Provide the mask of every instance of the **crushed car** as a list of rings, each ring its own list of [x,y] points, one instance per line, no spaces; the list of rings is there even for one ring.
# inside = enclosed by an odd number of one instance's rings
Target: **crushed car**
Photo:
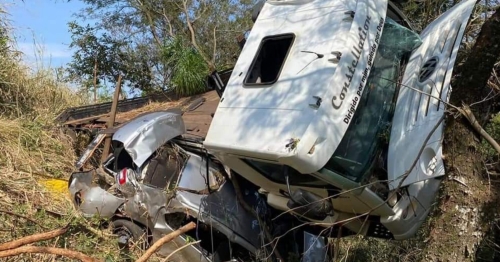
[[[98,169],[72,173],[69,182],[69,189],[74,205],[87,217],[95,217],[111,221],[115,232],[119,237],[119,243],[124,247],[134,243],[144,249],[163,236],[179,228],[191,220],[197,223],[196,230],[187,233],[162,247],[158,254],[166,256],[191,239],[202,240],[199,244],[193,245],[172,257],[172,261],[240,261],[261,260],[265,258],[274,258],[273,251],[276,246],[268,245],[260,221],[267,221],[272,224],[271,218],[273,210],[269,207],[256,186],[243,179],[236,180],[241,191],[241,198],[238,197],[235,187],[228,176],[237,176],[206,151],[199,138],[183,137],[185,129],[181,111],[170,110],[150,113],[137,117],[116,130],[112,137],[114,151]],[[307,257],[326,257],[326,248],[311,248],[326,245],[326,239],[310,234],[301,233],[302,239],[298,243],[306,243],[312,247],[297,247],[297,240],[281,241],[277,248],[285,254],[307,251],[312,254]],[[297,224],[289,223],[290,218],[284,218],[277,221],[270,235],[277,236],[285,233]]]

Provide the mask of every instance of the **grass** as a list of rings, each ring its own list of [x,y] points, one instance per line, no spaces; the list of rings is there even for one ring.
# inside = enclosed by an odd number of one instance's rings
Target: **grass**
[[[67,179],[72,171],[76,156],[74,152],[73,141],[52,120],[65,108],[85,104],[84,100],[64,83],[58,81],[53,72],[47,69],[34,70],[22,64],[20,54],[12,49],[10,41],[3,46],[0,40],[0,243],[6,242],[25,236],[63,227],[70,224],[70,232],[58,238],[37,243],[35,245],[61,247],[81,251],[94,257],[116,262],[118,248],[114,239],[105,239],[92,229],[92,223],[80,217],[67,197]],[[3,261],[65,261],[64,259],[50,255],[24,255],[2,260]]]
[[[76,158],[73,141],[61,129],[54,125],[53,120],[62,109],[83,104],[85,100],[57,79],[51,70],[33,70],[21,64],[19,54],[10,48],[6,49],[7,43],[0,19],[0,243],[41,232],[70,225],[70,232],[58,238],[38,243],[37,245],[60,247],[79,251],[106,261],[122,261],[116,241],[101,234],[98,219],[83,219],[68,200],[64,187],[65,181],[73,169],[73,164]],[[467,178],[466,186],[458,184],[451,178],[445,179],[440,197],[433,213],[422,227],[416,239],[402,241],[389,241],[356,236],[339,240],[339,261],[473,261],[477,260],[494,261],[496,254],[500,252],[498,237],[500,231],[498,205],[498,188],[488,184],[500,182],[463,169],[450,170],[449,174]],[[177,86],[185,86],[185,93],[197,93],[195,86],[201,79],[197,73],[206,70],[200,67],[193,73],[188,70],[198,58],[191,53],[184,53],[189,59],[177,68],[181,74],[177,79]],[[48,255],[23,255],[1,261],[66,261],[62,258]],[[487,130],[496,135],[499,129],[500,119],[497,114]],[[166,107],[162,104],[150,104],[144,111]],[[478,249],[477,257],[472,255],[466,256],[466,252],[474,253]],[[485,237],[476,237],[475,233],[489,234]],[[480,150],[491,150],[484,145]],[[463,235],[461,227],[468,229]],[[124,120],[130,117],[123,113]],[[463,251],[464,246],[472,248]],[[141,253],[133,253],[134,258]],[[0,18],[3,12],[0,5]]]
[[[86,147],[86,145],[79,145],[66,134],[63,129],[54,124],[54,120],[61,111],[66,108],[86,104],[85,99],[66,84],[59,81],[50,69],[34,69],[22,64],[20,54],[10,47],[4,51],[0,42],[0,243],[11,241],[25,236],[48,231],[70,225],[69,231],[60,237],[38,243],[34,245],[57,247],[79,251],[104,261],[123,261],[124,254],[120,254],[116,238],[109,236],[111,232],[109,228],[103,226],[98,219],[84,219],[71,203],[67,186],[67,180],[72,171],[76,158],[75,147]],[[27,254],[1,260],[5,261],[70,261],[53,255]],[[135,250],[132,254],[125,256],[138,257],[142,252]],[[0,4],[0,18],[2,12]]]

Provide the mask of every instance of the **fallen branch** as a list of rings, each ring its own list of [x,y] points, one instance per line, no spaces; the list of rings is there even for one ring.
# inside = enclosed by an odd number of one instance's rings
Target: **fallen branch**
[[[469,106],[463,104],[462,108],[458,109],[461,114],[469,121],[472,126],[489,144],[496,150],[499,155],[500,153],[500,145],[496,142],[494,138],[493,138],[485,131],[477,120],[470,108]]]
[[[171,257],[178,252],[190,246],[200,243],[202,241],[194,241],[196,242],[192,242],[185,245],[175,250],[171,253],[162,261],[167,262],[168,262],[170,258]]]
[[[32,235],[28,236],[9,242],[1,244],[0,245],[0,251],[2,251],[17,248],[24,245],[30,244],[36,242],[48,240],[54,238],[63,234],[67,232],[68,228],[69,227],[65,227],[65,228],[55,230],[48,232]]]
[[[40,223],[33,219],[10,211],[4,210],[0,210],[0,213],[4,213],[9,215],[18,217],[26,220],[31,222],[40,227],[43,229],[47,229],[48,228],[44,226],[40,224]]]
[[[97,262],[98,260],[90,257],[80,252],[60,248],[48,247],[26,246],[13,249],[4,251],[0,251],[0,258],[15,256],[25,253],[42,253],[63,256],[68,258],[75,259],[85,262]]]
[[[196,228],[196,224],[193,222],[191,222],[186,225],[175,231],[168,234],[160,239],[151,246],[136,262],[144,262],[148,260],[161,246],[171,241],[175,238],[195,228]]]

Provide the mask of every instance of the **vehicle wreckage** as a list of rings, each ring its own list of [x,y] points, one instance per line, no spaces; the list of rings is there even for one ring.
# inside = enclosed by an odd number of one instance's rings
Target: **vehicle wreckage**
[[[104,162],[101,169],[74,173],[70,176],[69,189],[75,206],[87,217],[96,217],[112,221],[114,231],[119,237],[119,241],[124,247],[133,242],[144,248],[190,221],[195,221],[198,225],[196,231],[190,235],[185,235],[162,247],[159,254],[168,255],[184,244],[190,236],[203,241],[174,257],[172,261],[228,261],[233,258],[243,261],[272,257],[272,246],[269,254],[264,247],[265,240],[260,221],[267,218],[268,225],[272,225],[271,217],[272,213],[265,200],[258,192],[258,188],[243,179],[239,179],[232,183],[228,176],[238,176],[226,168],[203,148],[201,141],[184,137],[185,127],[179,109],[145,114],[134,119],[119,128],[113,135],[114,152]],[[306,248],[298,248],[298,250],[307,251],[313,256],[319,256],[313,252],[319,244],[319,255],[325,255],[324,242],[319,243],[314,235],[302,232],[305,241],[315,240]],[[273,234],[283,234],[285,228],[278,229]],[[234,183],[238,186],[241,196],[236,193]],[[243,207],[240,201],[246,202]]]
[[[263,5],[225,88],[205,141],[204,146],[224,164],[257,186],[269,205],[278,210],[290,212],[303,219],[320,223],[326,227],[342,227],[351,233],[399,240],[413,237],[429,213],[445,173],[442,151],[445,109],[451,90],[450,84],[452,72],[463,35],[476,1],[463,0],[427,26],[421,33],[417,34],[403,14],[388,0],[376,0],[329,1],[325,0],[269,0]]]
[[[323,261],[326,257],[326,237],[357,234],[399,240],[413,237],[429,213],[445,173],[442,154],[442,141],[445,109],[451,90],[450,81],[457,53],[476,0],[464,0],[443,14],[419,34],[392,1],[353,0],[349,1],[307,0],[267,0],[254,11],[254,25],[227,82],[223,83],[215,72],[212,84],[221,97],[205,140],[185,138],[181,114],[173,111],[151,113],[135,119],[119,129],[113,136],[115,151],[103,165],[101,172],[113,179],[112,185],[95,185],[95,171],[73,173],[70,180],[70,189],[75,205],[86,215],[111,219],[117,227],[126,229],[120,241],[125,243],[145,233],[149,244],[186,222],[192,219],[199,224],[193,236],[202,242],[179,254],[178,259],[210,261],[260,259],[272,256],[261,222],[266,223],[274,238],[307,221],[324,227],[303,226],[289,244],[279,240],[278,250],[288,253],[303,254],[302,261]],[[186,241],[187,236],[183,236],[174,243],[163,246],[161,253],[167,254]],[[243,201],[239,201],[231,177],[236,177],[245,192]],[[241,202],[251,207],[248,211]]]

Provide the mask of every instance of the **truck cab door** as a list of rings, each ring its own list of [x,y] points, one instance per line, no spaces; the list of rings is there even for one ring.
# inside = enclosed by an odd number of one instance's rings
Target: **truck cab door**
[[[396,189],[399,185],[404,186],[431,178],[443,176],[445,172],[442,157],[442,139],[444,130],[443,125],[444,121],[440,121],[444,116],[446,105],[442,101],[448,102],[451,89],[450,83],[455,62],[464,32],[476,2],[475,0],[464,0],[434,20],[421,34],[422,44],[412,52],[405,70],[402,80],[394,114],[390,139],[388,157],[388,176],[390,189]],[[418,154],[425,142],[425,146],[421,155]],[[401,182],[403,178],[411,168],[409,175]],[[418,157],[417,164],[411,169],[414,162]],[[432,132],[438,124],[436,131]]]

